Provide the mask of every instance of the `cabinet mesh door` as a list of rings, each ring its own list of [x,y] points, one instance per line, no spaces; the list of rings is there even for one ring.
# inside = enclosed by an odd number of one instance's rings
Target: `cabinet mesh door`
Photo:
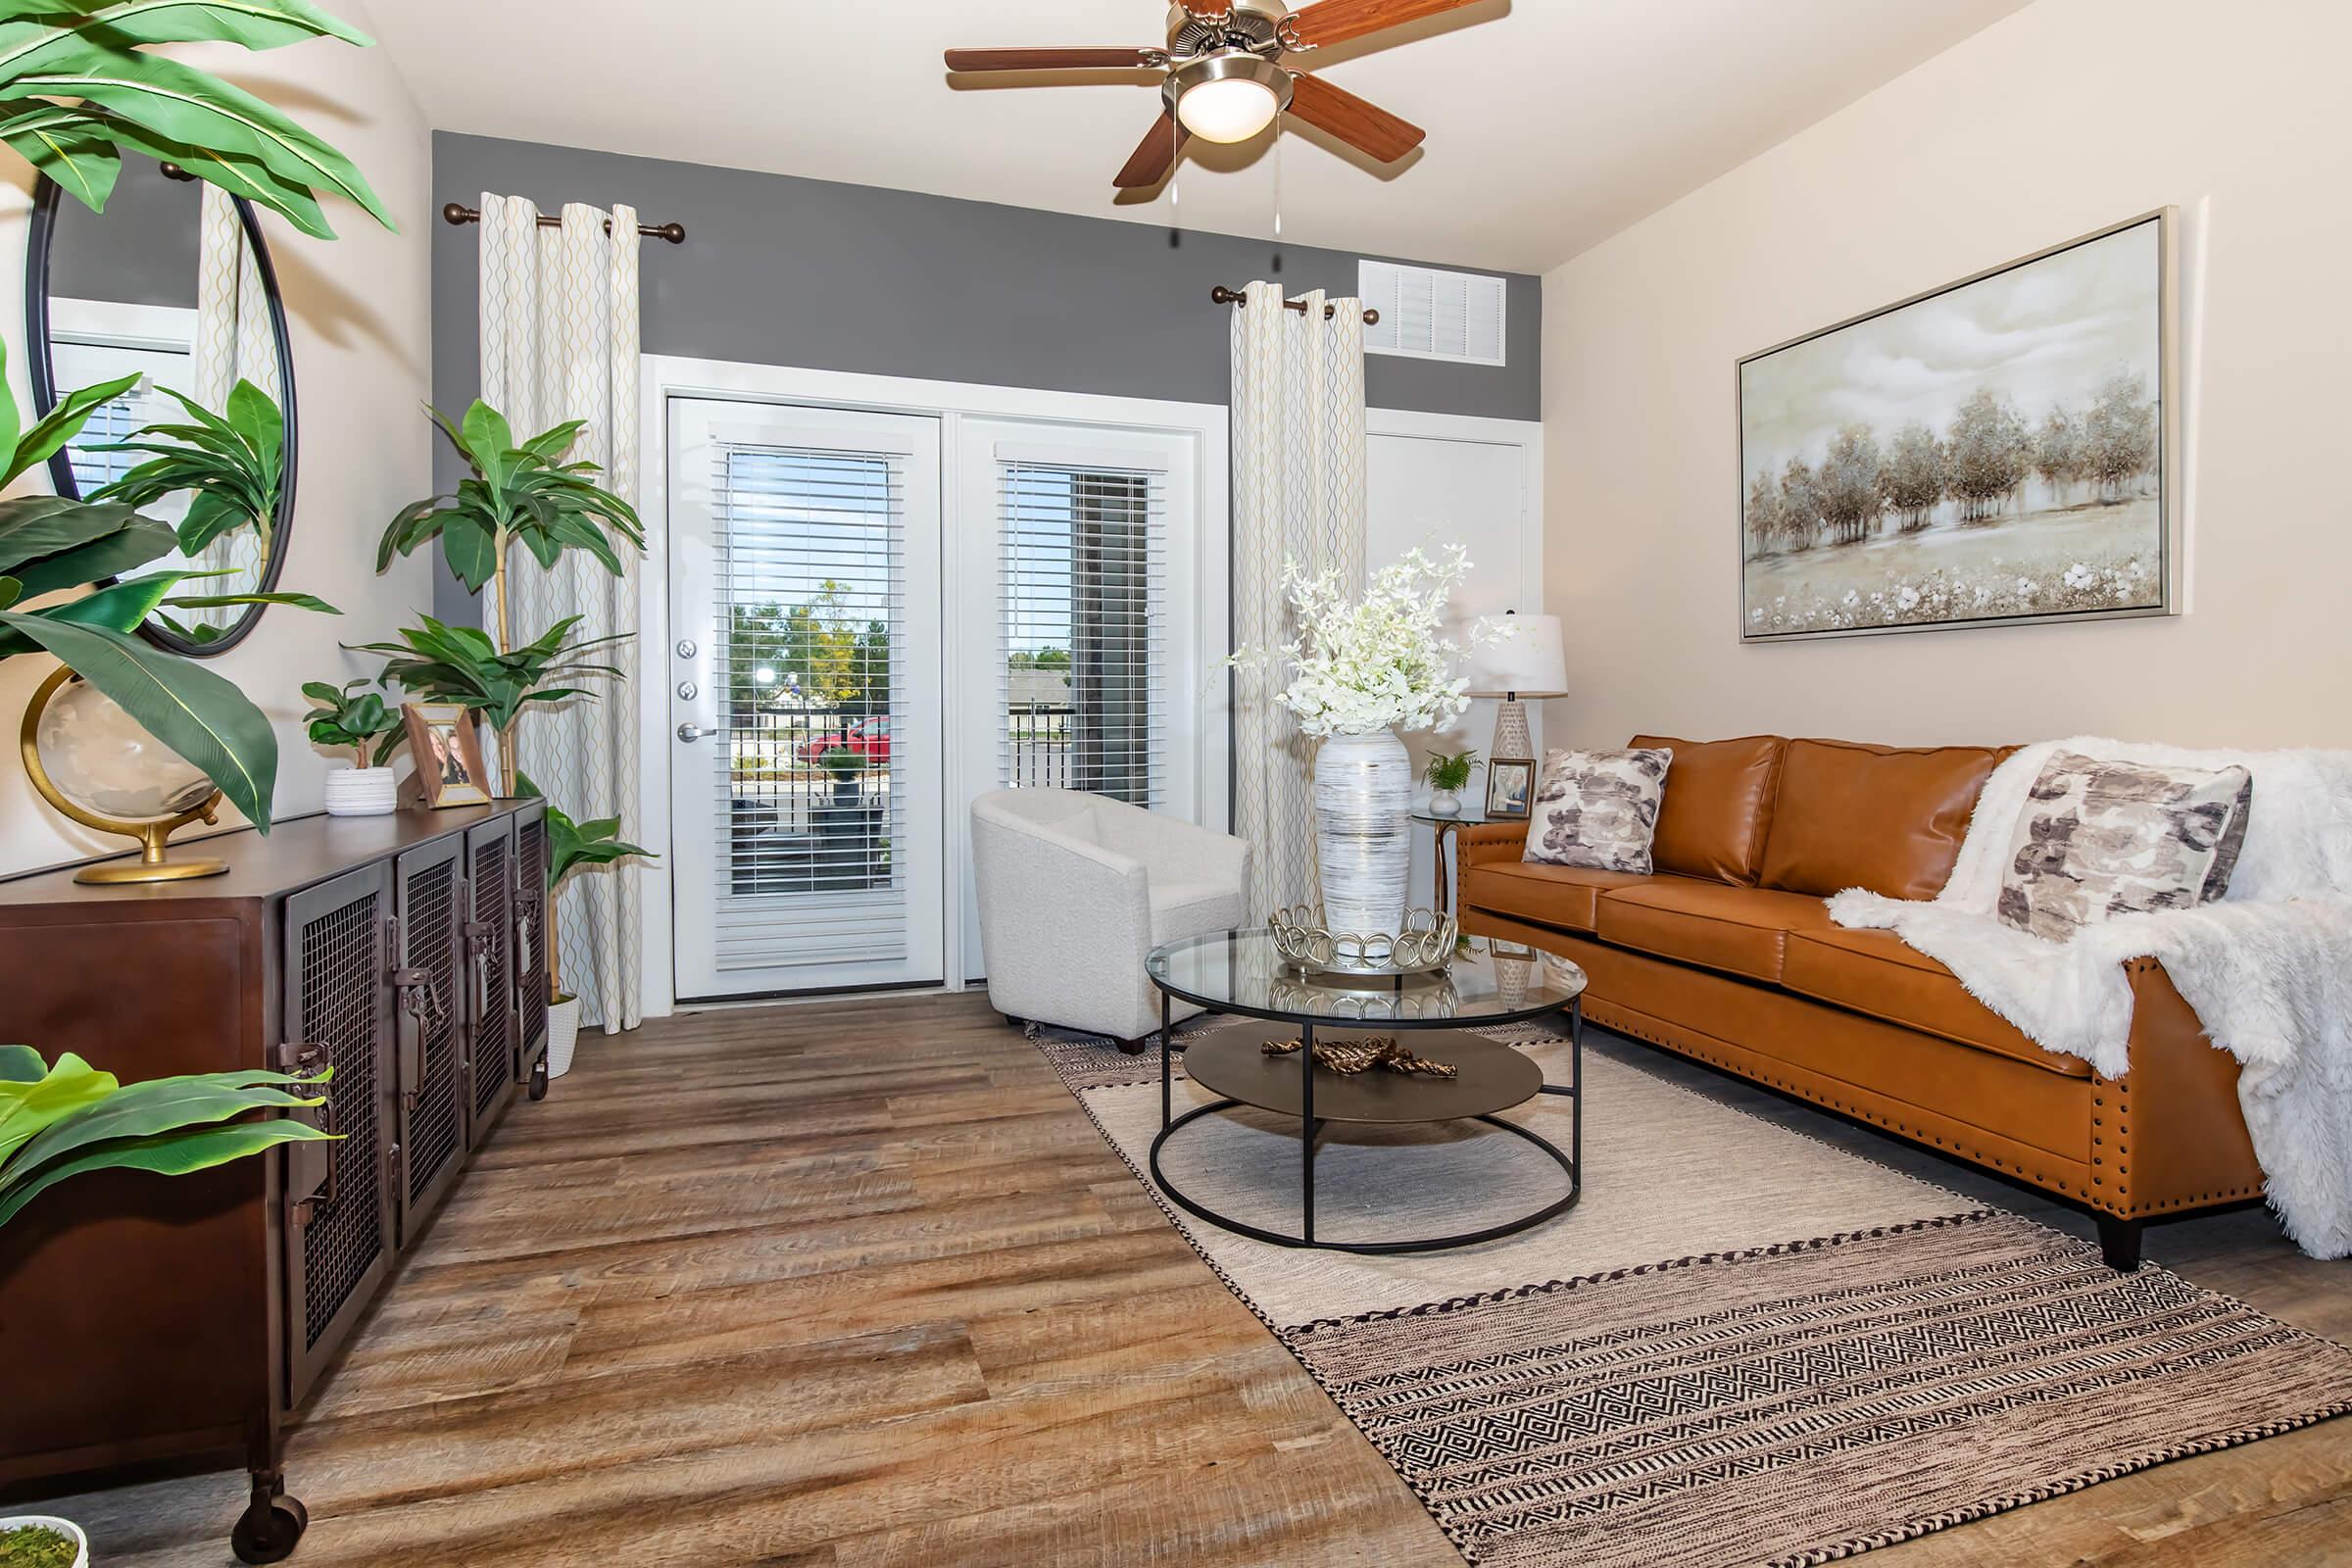
[[[517,921],[516,982],[521,1022],[521,1048],[526,1063],[545,1047],[549,1003],[546,944],[546,892],[547,840],[543,814],[520,819],[515,830],[516,887],[521,907]]]
[[[431,977],[431,994],[437,1003],[419,1019],[412,1010],[397,1026],[417,1032],[419,1082],[401,1086],[407,1110],[407,1207],[417,1210],[455,1169],[466,1146],[461,1019],[464,1001],[460,961],[459,856],[453,844],[419,869],[403,860],[400,910],[403,966],[423,971]]]
[[[325,1148],[325,1182],[315,1192],[289,1191],[285,1198],[296,1209],[287,1231],[290,1258],[289,1295],[299,1316],[288,1346],[294,1396],[300,1397],[365,1304],[391,1250],[391,1195],[385,1180],[391,1030],[384,927],[389,899],[389,868],[379,864],[298,894],[287,900],[284,936],[286,953],[284,1020],[288,1043],[334,1070],[328,1093],[333,1127],[344,1137]]]
[[[473,974],[469,992],[475,1020],[472,1055],[474,1110],[478,1121],[492,1114],[514,1080],[515,1051],[511,935],[511,847],[504,822],[482,837],[469,836],[467,847],[472,906],[469,936]]]

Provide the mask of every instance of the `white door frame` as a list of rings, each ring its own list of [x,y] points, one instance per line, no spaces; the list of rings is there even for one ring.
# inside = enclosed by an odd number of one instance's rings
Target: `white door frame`
[[[1230,493],[1229,410],[1223,406],[914,379],[649,354],[641,362],[640,492],[647,552],[638,577],[641,645],[664,654],[673,640],[669,614],[668,400],[682,396],[936,416],[942,423],[942,474],[960,472],[963,418],[1061,420],[1115,425],[1192,436],[1197,440],[1199,525],[1193,529],[1192,578],[1201,586],[1189,627],[1193,646],[1212,651],[1230,648],[1229,593]],[[641,983],[646,1016],[667,1015],[675,1008],[673,883],[666,856],[638,868],[645,882]],[[641,729],[640,781],[644,832],[666,838],[671,812],[668,746],[670,681],[647,676],[635,692]],[[1193,753],[1194,790],[1205,824],[1222,829],[1228,823],[1228,681],[1212,680]],[[993,570],[998,528],[993,513],[974,517],[958,484],[943,486],[944,580],[956,583],[968,571]],[[961,951],[960,878],[969,857],[967,824],[954,812],[946,825],[947,989],[956,990],[979,962]],[[947,647],[962,646],[956,596],[950,594],[943,632]],[[967,785],[951,757],[946,798],[962,800]],[[669,660],[646,654],[640,668],[668,670]]]

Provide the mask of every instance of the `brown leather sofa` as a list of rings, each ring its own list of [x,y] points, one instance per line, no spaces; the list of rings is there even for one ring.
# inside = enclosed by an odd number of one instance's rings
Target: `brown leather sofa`
[[[1987,748],[1906,750],[1831,741],[1761,737],[1703,743],[1642,735],[1630,744],[1673,751],[1648,876],[1524,863],[1525,823],[1484,824],[1459,833],[1458,908],[1465,931],[1526,943],[1572,958],[1589,976],[1586,1014],[1596,1022],[2045,1191],[2095,1215],[2109,1262],[2135,1266],[2143,1223],[2260,1197],[2262,1181],[2235,1098],[2236,1061],[2204,1039],[2198,1019],[2152,958],[2129,965],[2135,1003],[2128,1077],[2107,1080],[2079,1059],[2047,1053],[1970,996],[1948,969],[1886,932],[1836,927],[1823,900],[1849,886],[1906,899],[1933,898],[1951,871],[1981,785],[2005,752]]]

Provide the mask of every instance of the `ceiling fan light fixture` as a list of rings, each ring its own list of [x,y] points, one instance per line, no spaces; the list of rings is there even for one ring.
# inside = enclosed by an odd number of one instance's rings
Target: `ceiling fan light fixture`
[[[1227,144],[1246,141],[1261,133],[1290,103],[1294,85],[1289,72],[1257,55],[1232,49],[1186,62],[1170,74],[1164,90],[1172,110],[1187,131],[1205,140]]]

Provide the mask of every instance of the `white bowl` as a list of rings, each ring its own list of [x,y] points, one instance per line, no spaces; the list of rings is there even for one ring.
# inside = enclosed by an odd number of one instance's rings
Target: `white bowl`
[[[0,1516],[0,1535],[17,1528],[43,1527],[68,1537],[74,1542],[78,1549],[72,1568],[88,1568],[90,1561],[89,1546],[86,1534],[74,1523],[59,1517],[38,1515]]]

